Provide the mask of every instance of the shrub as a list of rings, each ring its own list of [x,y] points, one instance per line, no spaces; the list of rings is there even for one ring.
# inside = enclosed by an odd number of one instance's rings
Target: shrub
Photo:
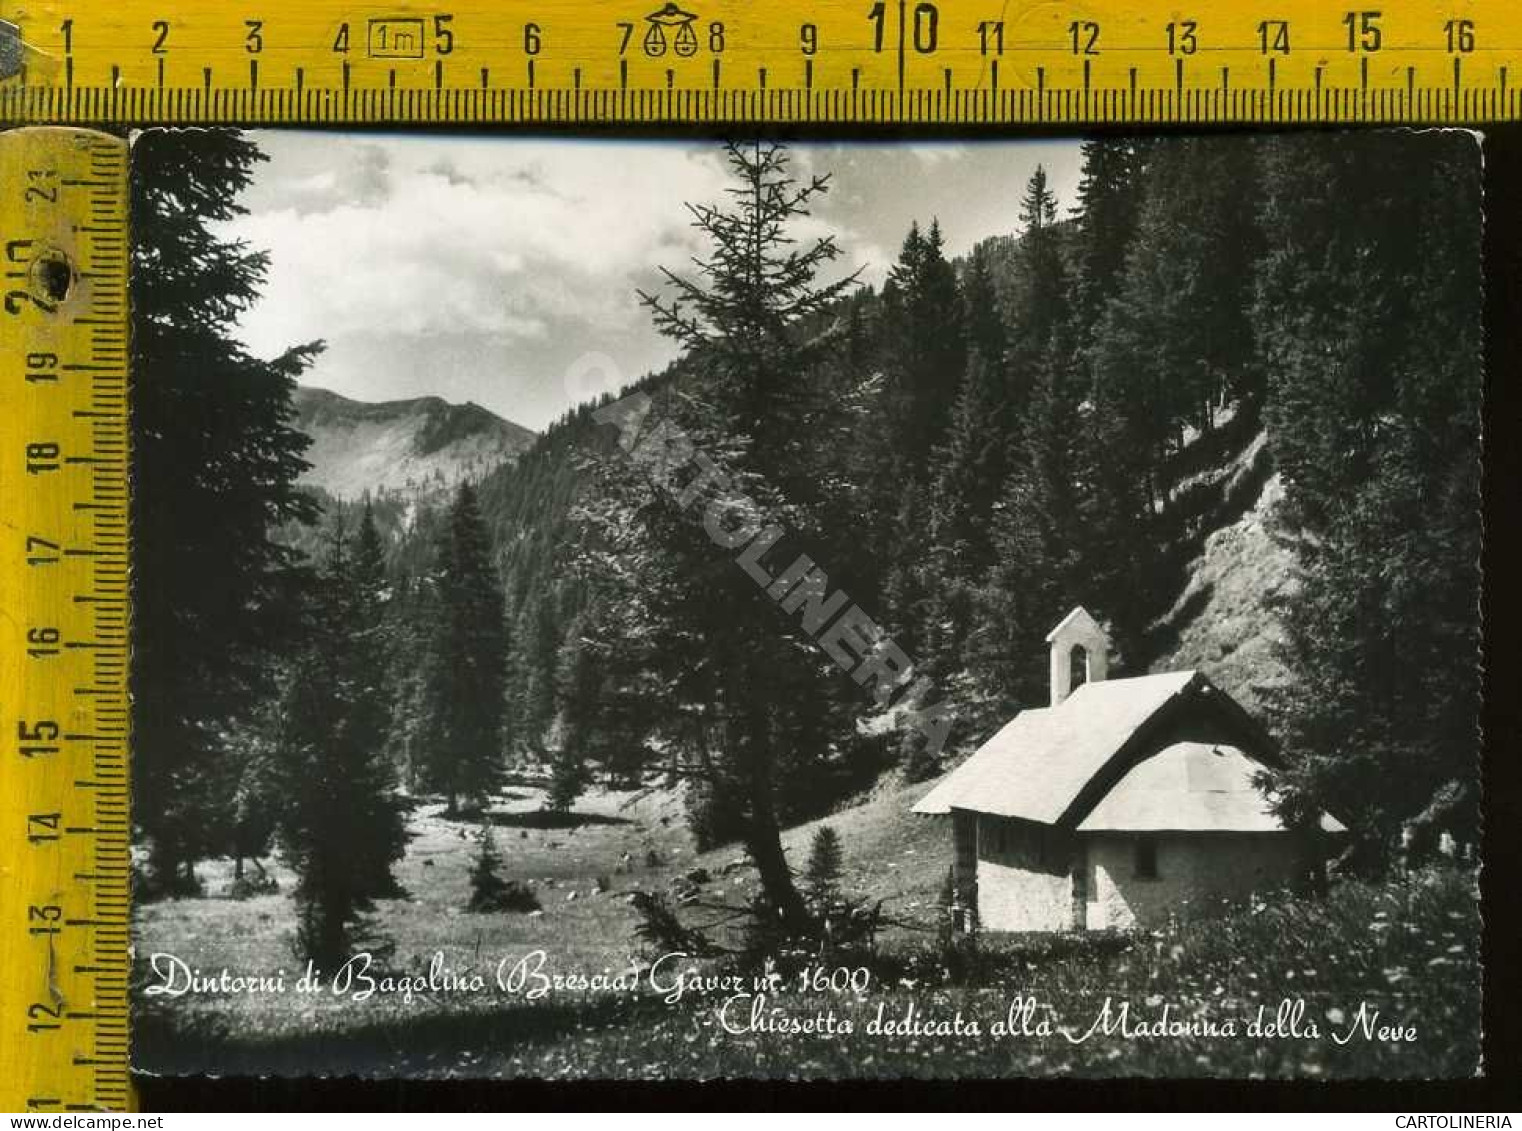
[[[719,953],[719,949],[703,935],[684,926],[667,900],[658,894],[635,890],[628,898],[640,918],[634,932],[647,952],[653,956],[681,952],[694,956],[709,956]]]
[[[226,898],[234,900],[243,900],[277,892],[280,886],[274,876],[265,873],[237,877],[226,888]]]

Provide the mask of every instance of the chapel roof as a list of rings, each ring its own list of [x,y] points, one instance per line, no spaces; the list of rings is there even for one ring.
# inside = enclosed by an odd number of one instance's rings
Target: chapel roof
[[[1284,829],[1256,781],[1267,767],[1261,754],[1272,746],[1246,712],[1196,670],[1085,683],[1055,707],[1026,710],[1017,715],[912,807],[919,814],[942,814],[963,810],[1048,824],[1067,823],[1081,832],[1187,831],[1192,832],[1278,832]],[[1212,712],[1236,741],[1171,741],[1150,752],[1140,741],[1150,724],[1161,716],[1191,706]],[[1345,831],[1334,818],[1322,816],[1321,827],[1330,832]]]
[[[1246,751],[1229,743],[1179,741],[1168,745],[1137,763],[1109,790],[1077,825],[1078,832],[1123,832],[1162,831],[1262,833],[1283,831],[1282,822],[1273,814],[1268,797],[1254,782],[1267,767]],[[1336,819],[1323,815],[1322,828],[1329,832],[1346,831]]]
[[[1199,672],[1189,670],[1153,675],[1085,683],[1056,707],[1023,710],[926,795],[912,810],[922,814],[945,814],[957,808],[1051,824],[1057,823],[1096,776],[1151,718],[1190,686],[1211,686]]]

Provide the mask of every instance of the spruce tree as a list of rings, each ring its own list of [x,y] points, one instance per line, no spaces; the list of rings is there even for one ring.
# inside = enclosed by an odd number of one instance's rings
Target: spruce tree
[[[1130,244],[1134,234],[1141,191],[1138,182],[1143,165],[1145,147],[1129,138],[1095,138],[1081,143],[1082,170],[1078,191],[1077,217],[1080,318],[1084,327],[1092,327],[1107,304],[1119,293]]]
[[[1018,213],[1021,229],[1016,265],[1017,271],[1016,285],[1019,302],[1011,332],[1011,348],[1016,351],[1016,361],[1029,368],[1034,367],[1058,326],[1070,317],[1068,284],[1059,236],[1056,195],[1050,188],[1044,166],[1038,165],[1027,182]]]
[[[1018,214],[1022,230],[1017,248],[1013,286],[1015,297],[1008,333],[1004,390],[1006,418],[1012,428],[1011,465],[1016,466],[1024,459],[1019,436],[1025,425],[1030,397],[1054,335],[1071,317],[1069,286],[1057,224],[1057,202],[1043,166],[1037,165],[1027,184]]]
[[[374,518],[373,503],[365,500],[348,565],[350,579],[348,612],[351,658],[365,694],[375,697],[385,705],[384,735],[376,757],[387,764],[385,771],[395,781],[395,764],[390,753],[390,735],[401,713],[398,677],[394,666],[399,632],[393,616],[393,595],[387,580],[385,547]],[[366,895],[378,898],[394,898],[403,894],[392,873],[390,860],[375,855],[372,876],[363,886]]]
[[[1116,297],[1106,306],[1096,337],[1093,365],[1124,420],[1133,450],[1144,453],[1152,502],[1159,511],[1166,506],[1171,486],[1170,460],[1182,447],[1187,428],[1206,433],[1212,426],[1214,409],[1227,395],[1251,395],[1258,391],[1252,329],[1248,317],[1253,261],[1257,244],[1252,195],[1253,165],[1243,143],[1227,139],[1184,139],[1157,143],[1151,149],[1132,239]]]
[[[816,830],[811,842],[810,852],[805,873],[805,880],[811,897],[817,905],[826,906],[837,897],[844,864],[842,844],[839,835],[832,827],[825,825]]]
[[[1292,816],[1328,809],[1368,848],[1389,852],[1404,821],[1473,842],[1479,827],[1478,741],[1481,537],[1479,483],[1481,369],[1480,182],[1476,139],[1453,133],[1277,140],[1266,145],[1263,224],[1269,247],[1259,266],[1254,313],[1263,368],[1269,378],[1268,436],[1286,488],[1283,536],[1295,549],[1301,573],[1280,612],[1292,682],[1270,701],[1290,768],[1285,811]]]
[[[591,763],[606,704],[602,693],[605,689],[594,664],[586,634],[587,622],[583,616],[571,622],[557,658],[555,680],[559,714],[550,753],[551,784],[547,804],[550,809],[567,811],[591,781]]]
[[[992,720],[1014,709],[1040,703],[1045,681],[1030,658],[1040,655],[1042,636],[1079,599],[1088,601],[1080,562],[1086,485],[1082,479],[1082,403],[1086,395],[1072,339],[1072,309],[1056,224],[1057,205],[1043,167],[1037,166],[1027,185],[1019,214],[1023,227],[1016,261],[1019,302],[1011,325],[1007,397],[1019,404],[1018,433],[992,514],[988,564],[974,591],[964,654],[981,696],[969,709]]]
[[[935,219],[926,233],[913,224],[884,288],[886,349],[884,355],[890,378],[888,409],[891,415],[893,453],[901,474],[922,481],[933,446],[942,438],[950,417],[950,407],[965,364],[966,341],[954,268],[945,258],[943,234]]]
[[[928,516],[929,551],[920,558],[925,573],[923,607],[925,619],[916,635],[917,652],[930,671],[939,674],[959,666],[963,647],[973,624],[972,594],[977,582],[991,565],[993,550],[991,531],[992,519],[1006,482],[1010,437],[1005,431],[998,369],[975,350],[971,355],[944,446],[937,449]]]
[[[320,345],[302,346],[268,362],[250,356],[234,338],[234,322],[257,298],[268,268],[265,256],[217,234],[216,227],[243,212],[237,200],[263,155],[237,130],[148,132],[134,144],[132,188],[132,452],[134,821],[148,843],[150,881],[161,890],[186,885],[196,857],[222,848],[240,775],[227,741],[273,693],[272,675],[296,632],[297,563],[294,553],[271,536],[278,525],[315,519],[315,505],[296,489],[308,440],[292,427],[292,391]]]
[[[356,585],[364,592],[377,615],[388,599],[385,592],[386,578],[385,549],[374,516],[373,503],[367,498],[364,504],[355,540],[352,566]]]
[[[1008,344],[1009,332],[989,261],[986,245],[973,250],[959,285],[959,302],[969,355],[974,351],[980,355],[985,363],[1002,373]]]
[[[461,800],[474,804],[486,802],[499,783],[503,767],[501,744],[507,641],[503,595],[490,555],[491,546],[472,486],[461,483],[437,544],[430,611],[433,630],[424,656],[422,745],[425,783],[446,797],[448,814],[457,814]]]
[[[1023,459],[1011,477],[994,522],[992,563],[977,594],[977,626],[968,643],[969,662],[984,692],[1004,715],[1011,709],[1039,705],[1046,691],[1045,671],[1030,661],[1041,654],[1044,635],[1073,605],[1084,599],[1087,580],[1082,553],[1085,485],[1082,479],[1081,390],[1068,336],[1055,333],[1042,358],[1032,393],[1023,442]]]
[[[344,961],[362,917],[377,896],[396,892],[390,869],[405,849],[406,833],[385,744],[391,701],[384,677],[386,657],[373,630],[377,619],[372,596],[359,581],[339,525],[313,593],[304,648],[288,676],[276,753],[280,786],[279,835],[284,857],[299,877],[294,896],[298,910],[297,945],[302,954],[327,971]]]
[[[812,639],[771,601],[706,534],[701,521],[620,461],[604,466],[605,505],[596,530],[603,576],[631,647],[648,656],[667,711],[660,729],[679,753],[680,771],[698,780],[699,790],[738,832],[757,867],[764,898],[782,922],[801,928],[810,919],[783,852],[779,827],[784,772],[797,779],[800,760],[814,773],[827,753],[826,738],[814,721],[831,673],[822,667]],[[822,401],[818,373],[832,342],[809,333],[810,323],[854,286],[854,277],[822,285],[816,276],[839,253],[830,239],[795,245],[789,230],[827,186],[825,178],[795,181],[783,146],[757,143],[725,147],[733,179],[729,206],[692,205],[696,225],[709,245],[695,278],[667,271],[668,294],[644,296],[660,329],[687,348],[688,375],[677,394],[659,403],[657,416],[675,425],[730,477],[706,502],[747,496],[762,524],[775,522],[802,540],[829,538],[820,524],[818,449],[808,444],[808,425]]]
[[[923,574],[922,620],[915,634],[916,654],[927,674],[944,675],[958,668],[972,623],[972,591],[990,563],[992,518],[1008,476],[1024,423],[1013,415],[1008,389],[1008,332],[985,254],[974,253],[961,283],[962,317],[969,339],[965,370],[944,438],[934,451],[924,525],[929,535],[929,548],[913,560]],[[915,773],[928,772],[934,767],[919,757],[920,747],[911,741],[916,756]]]

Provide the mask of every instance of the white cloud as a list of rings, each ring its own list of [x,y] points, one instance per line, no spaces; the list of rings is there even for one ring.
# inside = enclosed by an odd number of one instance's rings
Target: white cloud
[[[714,144],[281,132],[256,135],[270,158],[245,198],[250,212],[227,227],[272,258],[265,296],[244,318],[240,331],[251,350],[269,356],[297,342],[325,338],[330,348],[307,379],[364,400],[435,393],[458,400],[473,399],[520,423],[539,428],[570,405],[563,375],[589,350],[609,355],[629,380],[671,359],[675,349],[655,332],[635,292],[660,286],[657,264],[684,271],[703,249],[683,202],[721,202],[728,182],[722,151]],[[832,190],[792,232],[799,240],[834,234],[842,249],[841,272],[863,265],[866,282],[880,283],[911,220],[940,215],[953,254],[986,235],[1012,230],[1019,191],[1037,159],[1073,167],[1076,147],[1044,145],[819,145],[794,148],[794,175],[833,171]],[[1058,191],[1070,176],[1054,169]]]

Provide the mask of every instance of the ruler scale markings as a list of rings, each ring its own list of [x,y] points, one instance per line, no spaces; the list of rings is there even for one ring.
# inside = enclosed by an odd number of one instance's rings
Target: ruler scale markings
[[[61,386],[59,411],[77,432],[64,434],[63,445],[74,461],[95,461],[89,480],[4,487],[7,498],[20,490],[66,513],[88,507],[92,518],[105,518],[92,539],[77,541],[60,556],[91,563],[87,593],[58,592],[47,615],[64,629],[63,656],[87,657],[95,686],[79,687],[66,741],[91,748],[95,772],[82,778],[71,774],[48,787],[60,791],[53,805],[74,817],[64,824],[65,839],[49,850],[58,862],[75,861],[65,874],[90,878],[82,906],[61,925],[65,934],[81,931],[67,975],[55,974],[66,996],[96,1004],[68,1011],[69,1031],[41,1053],[33,1079],[19,1083],[18,1109],[30,1095],[70,1109],[89,1110],[126,1104],[127,797],[125,744],[126,588],[125,397],[125,306],[126,246],[120,235],[125,214],[125,152],[123,142],[74,130],[23,130],[0,137],[0,161],[12,177],[16,166],[58,168],[61,191],[57,215],[9,217],[12,228],[37,229],[75,261],[78,276],[92,285],[81,289],[82,301],[51,325],[0,327],[0,349],[7,358],[40,346],[70,359],[59,368],[86,378],[84,384]],[[101,106],[137,111],[150,100],[144,91],[118,89],[122,71],[113,63],[113,90],[83,97],[71,88],[62,104],[78,110]],[[24,867],[14,891],[0,892],[8,918],[12,899],[44,902],[57,883],[46,871],[33,875]],[[20,969],[3,991],[8,1003],[33,993],[34,979],[44,977],[49,956],[38,950],[35,969]],[[18,702],[28,702],[29,677],[23,672],[12,689]],[[13,772],[7,764],[0,805],[11,805]],[[69,987],[73,975],[92,976],[95,989]],[[28,428],[25,419],[0,421],[0,431]],[[99,600],[120,605],[120,610],[99,619]],[[0,589],[17,583],[0,572]],[[76,222],[79,212],[92,217],[88,225]],[[47,886],[39,892],[25,890],[37,881]]]
[[[901,95],[905,87],[905,81],[907,64],[905,39],[906,35],[906,0],[898,0],[897,57],[897,88]]]

